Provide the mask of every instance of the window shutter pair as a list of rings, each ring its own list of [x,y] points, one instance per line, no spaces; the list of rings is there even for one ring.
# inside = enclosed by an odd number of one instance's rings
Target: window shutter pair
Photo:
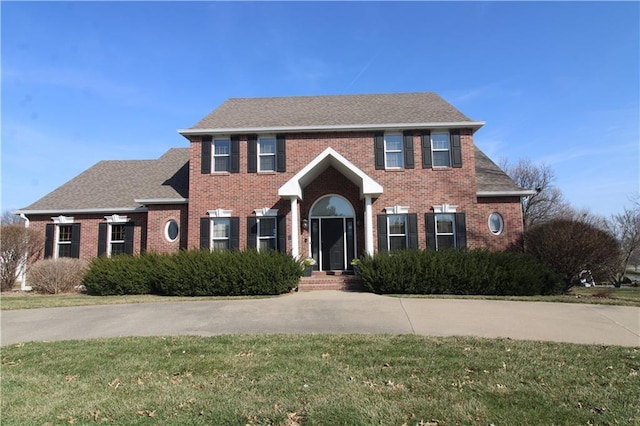
[[[211,236],[210,232],[211,228],[211,217],[202,217],[200,220],[200,249],[206,249],[211,250]],[[239,249],[239,217],[230,217],[230,227],[229,250]]]
[[[407,220],[407,228],[406,232],[407,244],[407,249],[418,249],[418,243],[417,220],[417,214],[412,213],[406,214]],[[389,251],[388,245],[387,214],[379,214],[377,217],[378,239],[378,252]]]
[[[44,257],[45,259],[54,257],[55,247],[55,224],[47,224],[45,228],[45,238]],[[75,258],[80,258],[80,223],[75,223],[71,225],[71,240],[70,257]]]
[[[452,129],[450,132],[450,144],[451,166],[454,168],[462,168],[462,152],[460,134],[459,129]],[[432,154],[430,138],[430,131],[422,132],[421,138],[422,146],[422,168],[432,168]]]
[[[210,174],[212,171],[212,136],[203,136],[201,144],[201,174]],[[229,173],[239,173],[239,136],[232,136],[230,139],[230,158]]]
[[[459,249],[466,249],[467,245],[466,234],[466,218],[465,213],[454,213],[455,226],[456,248]],[[436,250],[436,236],[435,221],[436,213],[428,213],[425,214],[427,245],[428,249]]]
[[[403,143],[404,165],[405,169],[414,169],[414,154],[413,133],[405,131],[403,134]],[[382,132],[374,134],[374,145],[375,167],[376,170],[385,170],[385,158],[384,135]]]
[[[249,216],[247,219],[247,249],[256,249],[257,245],[258,233],[257,226],[259,217],[254,216]],[[276,221],[277,231],[277,250],[282,253],[286,253],[286,216],[278,216]]]
[[[132,222],[128,222],[124,224],[124,253],[129,255],[133,255],[133,245],[135,224]],[[108,229],[108,223],[100,223],[98,230],[98,244],[97,255],[102,256],[107,253]]]
[[[247,153],[248,162],[247,167],[247,173],[257,173],[258,169],[258,160],[257,143],[258,139],[257,135],[252,135],[248,136]],[[286,139],[284,135],[276,135],[276,172],[286,172]]]

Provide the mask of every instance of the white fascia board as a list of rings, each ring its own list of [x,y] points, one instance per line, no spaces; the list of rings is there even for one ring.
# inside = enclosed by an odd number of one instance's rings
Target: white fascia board
[[[537,192],[533,190],[517,190],[515,191],[478,191],[477,194],[478,197],[495,197],[516,196],[520,196],[520,197],[533,195]]]
[[[358,131],[371,130],[390,130],[413,129],[452,128],[472,128],[476,130],[483,126],[486,122],[474,121],[468,121],[464,122],[445,122],[423,123],[399,123],[377,124],[330,125],[308,126],[252,127],[222,128],[186,129],[178,129],[177,132],[184,136],[192,135],[215,134],[246,133],[258,133],[271,132],[275,133],[310,132]]]
[[[29,210],[25,209],[16,211],[13,213],[18,214],[31,215],[68,214],[75,213],[73,214],[116,213],[131,213],[146,212],[149,210],[145,207],[131,207],[129,208],[102,208],[80,209],[60,209],[38,210]]]
[[[189,202],[189,198],[175,198],[171,199],[171,198],[164,199],[158,198],[160,199],[134,199],[135,202],[145,205],[158,205],[181,204],[186,204]]]

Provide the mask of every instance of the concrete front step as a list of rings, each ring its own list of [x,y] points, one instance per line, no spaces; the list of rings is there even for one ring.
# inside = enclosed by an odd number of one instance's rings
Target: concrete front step
[[[361,283],[358,277],[353,275],[314,275],[310,277],[302,277],[299,282],[298,291],[323,290],[332,290],[357,291],[362,289]]]

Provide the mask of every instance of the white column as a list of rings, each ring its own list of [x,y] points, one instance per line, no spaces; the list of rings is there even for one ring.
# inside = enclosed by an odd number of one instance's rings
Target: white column
[[[371,196],[365,196],[365,250],[369,255],[373,255],[374,251],[373,230],[372,200]]]
[[[291,231],[291,253],[293,258],[298,258],[300,254],[299,247],[299,234],[300,236],[299,227],[298,202],[297,197],[290,197],[291,205],[291,218],[292,222]]]

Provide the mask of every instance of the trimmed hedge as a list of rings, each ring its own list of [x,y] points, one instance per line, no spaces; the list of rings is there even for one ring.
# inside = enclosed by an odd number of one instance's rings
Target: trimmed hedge
[[[538,295],[555,294],[562,291],[562,283],[560,277],[534,258],[525,254],[510,252],[500,252],[494,253],[484,250],[459,251],[455,250],[434,251],[430,250],[406,250],[402,251],[377,253],[373,256],[362,257],[359,267],[359,274],[365,289],[372,292],[384,294],[444,294],[467,295]]]
[[[170,255],[149,253],[138,256],[123,255],[110,258],[103,257],[94,259],[84,277],[84,284],[90,294],[101,295],[145,294],[157,294],[171,296],[225,296],[248,295],[274,295],[289,292],[296,286],[303,271],[301,263],[288,255],[269,250],[259,252],[255,250],[237,251],[226,251],[190,250]]]

